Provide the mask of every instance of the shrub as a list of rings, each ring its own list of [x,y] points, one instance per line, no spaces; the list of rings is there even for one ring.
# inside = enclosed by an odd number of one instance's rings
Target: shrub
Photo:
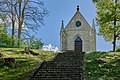
[[[5,45],[0,45],[0,48],[17,48],[17,46]]]
[[[116,52],[120,52],[120,46],[117,46]]]

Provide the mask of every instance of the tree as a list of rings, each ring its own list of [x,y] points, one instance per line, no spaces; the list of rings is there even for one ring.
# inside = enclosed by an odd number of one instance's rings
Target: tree
[[[10,41],[11,40],[11,36],[7,34],[7,32],[4,29],[2,29],[2,27],[0,27],[0,45],[3,45],[4,44],[4,45],[10,45],[12,43]],[[1,26],[1,25],[0,25]]]
[[[15,42],[14,38],[15,30],[14,32],[15,28],[15,18],[16,20],[15,13],[14,6],[16,6],[17,2],[14,0],[1,0],[0,3],[0,12],[1,10],[0,14],[2,15],[4,15],[2,14],[7,15],[7,18],[8,16],[11,21],[12,27],[12,41],[11,39],[12,43],[12,46],[14,46],[14,42]]]
[[[40,27],[42,23],[43,25],[43,18],[47,15],[47,11],[43,6],[43,2],[40,1],[42,0],[18,0],[18,6],[15,7],[16,12],[19,24],[18,29],[18,47],[20,47],[21,39],[22,29],[23,23],[27,28],[28,29],[32,29],[30,30],[35,31],[39,28],[37,27]],[[25,31],[28,33],[25,29],[24,31]],[[22,32],[24,33],[26,32]]]
[[[0,3],[0,10],[2,13],[6,13],[6,14],[10,13],[11,16],[13,12],[13,17],[11,18],[15,20],[12,21],[14,22],[18,22],[17,29],[18,27],[18,47],[20,47],[21,41],[21,35],[24,34],[30,37],[29,34],[29,33],[28,29],[34,31],[34,32],[39,29],[37,28],[41,26],[42,23],[44,26],[44,18],[47,14],[48,13],[46,9],[45,7],[44,9],[44,5],[42,1],[40,0],[1,0]],[[25,26],[27,29],[27,30],[22,28]],[[9,3],[10,5],[7,4]],[[13,28],[15,27],[14,25]],[[6,4],[6,8],[5,6]],[[11,23],[13,24],[15,23]]]
[[[31,49],[38,49],[42,48],[43,44],[41,41],[41,39],[36,38],[33,36],[30,38],[26,38],[23,42],[22,40],[23,44],[23,47],[27,47],[27,46]]]
[[[0,14],[0,44],[10,45],[10,41],[11,37],[12,36],[8,35],[7,31],[7,27],[9,27],[10,23],[8,21],[8,17],[4,14]]]
[[[116,47],[116,40],[120,38],[120,0],[93,0],[96,6],[97,12],[96,20],[98,25],[100,26],[99,29],[99,35],[103,36],[106,41],[109,41],[113,43],[113,51],[115,51]]]

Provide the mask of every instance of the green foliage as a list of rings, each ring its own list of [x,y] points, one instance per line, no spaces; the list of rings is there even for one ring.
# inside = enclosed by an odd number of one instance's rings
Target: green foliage
[[[48,60],[52,58],[53,56],[54,58],[54,53],[52,52],[37,50],[32,50],[36,52],[36,53],[40,53],[39,54],[38,56],[35,56],[31,54],[27,54],[22,51],[25,49],[17,48],[0,48],[0,53],[2,53],[3,57],[0,57],[0,80],[26,80],[26,79],[32,72],[38,64],[39,63],[44,60]],[[15,63],[15,68],[10,66],[4,65],[3,60],[2,62],[2,58],[14,58],[16,62]]]
[[[6,33],[7,31],[7,27],[9,27],[11,23],[7,21],[9,20],[8,19],[7,15],[0,13],[0,20],[1,20],[0,24],[0,28],[2,28]]]
[[[0,24],[0,45],[4,45],[2,44],[6,45],[10,45],[11,43],[11,36],[7,34],[7,27],[9,27],[10,23],[7,22],[7,16],[4,14],[0,14],[1,23]]]
[[[0,48],[19,48],[16,46],[6,45],[2,44],[4,45],[0,45]]]
[[[11,43],[11,36],[6,33],[6,31],[1,28],[0,29],[0,46],[1,44],[10,45]]]
[[[27,38],[23,41],[23,45],[24,47],[27,46],[31,49],[40,49],[43,45],[43,44],[40,39],[38,39],[33,37],[31,38]]]
[[[120,62],[119,64],[120,58],[120,53],[118,52],[92,52],[90,53],[86,53],[85,64],[85,80],[119,80],[120,76],[120,66],[119,68]]]
[[[94,4],[95,3],[97,11],[96,10],[97,15],[96,17],[97,23],[99,27],[99,35],[104,37],[105,40],[113,43],[113,51],[115,51],[116,47],[116,42],[117,38],[119,41],[120,37],[120,7],[119,3],[120,5],[120,0],[93,0]]]
[[[120,52],[120,46],[117,46],[116,52]]]
[[[117,0],[117,4],[116,5],[114,0],[99,0],[94,4],[96,4],[97,14],[96,18],[98,26],[99,25],[100,26],[99,31],[99,35],[103,36],[106,41],[112,41],[114,36],[115,33],[117,37],[119,34],[120,36],[120,4],[119,6],[120,2],[119,0]],[[116,18],[116,23],[117,23],[115,26],[114,21]]]

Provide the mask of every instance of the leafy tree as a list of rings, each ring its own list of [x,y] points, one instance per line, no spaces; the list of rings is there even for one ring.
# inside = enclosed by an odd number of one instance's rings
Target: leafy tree
[[[12,34],[12,41],[11,39],[12,43],[12,46],[14,46],[14,42],[15,42],[14,38],[15,30],[15,22],[16,18],[15,11],[14,7],[15,7],[17,3],[16,0],[0,0],[0,14],[2,14],[3,16],[3,14],[7,15],[8,18],[9,16],[9,20],[11,20]]]
[[[10,45],[11,43],[11,36],[7,34],[5,30],[3,30],[0,26],[0,45],[4,44],[5,45]]]
[[[28,29],[34,31],[34,32],[39,29],[37,28],[41,26],[41,24],[45,24],[42,22],[44,21],[44,17],[46,16],[48,12],[47,11],[45,7],[44,9],[44,5],[42,1],[40,0],[0,0],[0,10],[3,15],[3,13],[9,15],[12,22],[12,36],[13,40],[12,40],[14,43],[14,36],[13,38],[14,32],[14,28],[17,27],[18,34],[17,38],[18,36],[18,47],[20,47],[21,43],[21,35],[24,35],[22,34],[29,36],[30,38],[29,34]],[[17,23],[17,26],[15,26],[15,23]],[[26,27],[27,29],[27,30],[23,28]]]
[[[94,4],[95,3],[97,11],[97,15],[96,17],[97,23],[100,27],[99,28],[99,35],[105,37],[103,38],[107,41],[109,41],[113,43],[113,51],[115,51],[116,47],[116,40],[120,38],[120,0],[93,0]]]
[[[9,27],[10,23],[9,24],[7,15],[3,14],[0,14],[0,23],[3,30],[7,33],[7,27]]]
[[[11,40],[11,36],[7,34],[7,27],[9,27],[9,22],[7,21],[8,17],[4,14],[0,14],[0,44],[10,45],[10,40],[11,42],[10,38]]]
[[[23,44],[23,47],[27,46],[31,49],[39,49],[43,46],[43,42],[42,44],[41,39],[36,38],[35,39],[33,35],[31,38],[26,38],[23,42],[22,40]]]

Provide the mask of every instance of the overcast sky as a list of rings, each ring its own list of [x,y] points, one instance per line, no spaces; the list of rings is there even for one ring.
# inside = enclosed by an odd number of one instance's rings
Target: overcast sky
[[[66,26],[70,20],[73,16],[75,14],[77,5],[81,6],[80,7],[80,11],[81,13],[91,26],[92,26],[92,22],[96,15],[96,11],[95,6],[92,2],[92,0],[43,0],[45,4],[45,6],[49,11],[49,17],[48,15],[45,19],[45,26],[41,26],[41,28],[39,28],[38,34],[36,36],[40,38],[41,38],[45,45],[48,44],[52,44],[58,47],[59,49],[60,45],[60,37],[59,32],[60,34],[61,21],[64,20],[64,25]],[[112,50],[112,44],[109,42],[105,42],[103,38],[97,35],[97,51],[108,51]],[[98,27],[96,28],[98,29]],[[98,32],[98,30],[96,31]]]

